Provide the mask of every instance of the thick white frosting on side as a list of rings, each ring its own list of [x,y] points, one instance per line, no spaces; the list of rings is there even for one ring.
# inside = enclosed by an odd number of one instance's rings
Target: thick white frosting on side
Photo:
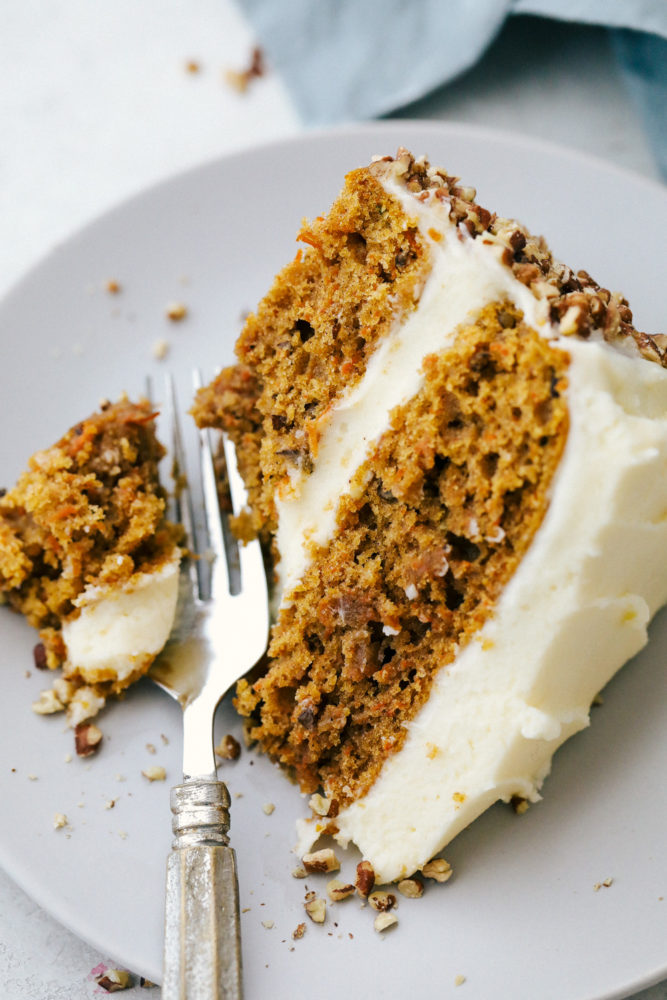
[[[606,345],[569,338],[562,344],[571,354],[568,397],[570,431],[545,520],[499,602],[494,615],[451,665],[438,673],[428,702],[409,724],[402,751],[389,758],[368,794],[341,811],[336,820],[340,843],[354,842],[375,868],[379,882],[397,879],[419,868],[492,803],[516,794],[534,800],[549,769],[552,754],[569,736],[588,725],[590,701],[618,669],[647,642],[647,622],[667,597],[667,372],[654,363],[625,356]],[[317,837],[317,823],[304,821],[301,846]]]
[[[166,643],[173,625],[178,593],[180,550],[176,548],[171,558],[153,572],[136,573],[122,586],[88,586],[75,602],[81,613],[63,624],[62,636],[67,648],[65,675],[75,672],[90,684],[112,677],[122,682],[157,655]]]

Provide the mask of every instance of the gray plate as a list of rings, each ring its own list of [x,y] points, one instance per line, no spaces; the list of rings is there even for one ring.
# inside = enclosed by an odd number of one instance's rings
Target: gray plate
[[[141,392],[146,371],[158,378],[166,366],[177,373],[184,397],[192,364],[209,371],[229,360],[242,313],[254,305],[279,267],[293,255],[301,217],[326,211],[346,171],[403,143],[476,184],[481,202],[548,235],[555,254],[629,296],[639,325],[655,333],[664,322],[664,234],[667,229],[667,195],[661,187],[578,155],[513,136],[455,125],[389,122],[294,139],[214,162],[153,188],[101,218],[51,254],[12,291],[0,308],[2,360],[0,485],[11,485],[33,450],[47,445],[106,396]],[[541,803],[521,818],[497,806],[454,841],[447,853],[456,875],[446,886],[430,885],[422,900],[400,900],[398,926],[382,937],[372,931],[372,912],[353,898],[332,908],[323,928],[310,924],[303,911],[304,882],[292,879],[294,818],[307,812],[299,793],[263,758],[247,752],[223,770],[234,799],[231,825],[240,867],[247,998],[311,996],[460,997],[454,978],[464,974],[466,1000],[611,1000],[667,977],[667,874],[663,851],[667,832],[667,705],[664,669],[667,617],[656,620],[648,648],[611,684],[590,728],[559,751]],[[72,743],[60,717],[38,718],[29,709],[45,678],[30,667],[34,634],[21,619],[2,609],[0,657],[5,681],[0,707],[0,787],[4,821],[0,829],[0,862],[36,900],[75,932],[134,971],[159,981],[164,861],[170,841],[168,783],[179,779],[180,721],[178,707],[146,683],[102,716],[105,744],[96,759],[64,761]],[[241,730],[229,703],[218,711],[217,734]],[[188,305],[189,317],[178,325],[165,319],[165,306],[176,299]],[[149,785],[140,770],[158,762],[167,768],[168,782]],[[151,347],[162,337],[171,343],[167,361],[155,361]],[[54,812],[66,813],[70,827],[53,830]],[[290,934],[303,919],[308,925],[304,939],[294,942]],[[357,857],[343,856],[343,877],[351,877]],[[104,290],[111,277],[123,285],[117,297]],[[324,893],[325,876],[306,881]],[[613,885],[594,892],[594,885],[611,876]]]

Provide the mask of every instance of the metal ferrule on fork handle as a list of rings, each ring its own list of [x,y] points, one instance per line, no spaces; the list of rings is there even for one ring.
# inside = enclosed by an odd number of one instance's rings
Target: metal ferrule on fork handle
[[[225,784],[212,777],[191,779],[173,788],[171,793],[172,827],[175,837],[172,851],[168,859],[165,919],[165,960],[162,990],[163,1000],[242,1000],[242,976],[237,877],[234,851],[228,846],[229,812],[229,796]]]
[[[175,838],[172,845],[175,850],[198,845],[227,845],[229,841],[228,833],[230,824],[229,810],[230,798],[226,785],[221,781],[211,778],[194,778],[172,788],[170,799],[171,810],[173,814],[172,827]]]

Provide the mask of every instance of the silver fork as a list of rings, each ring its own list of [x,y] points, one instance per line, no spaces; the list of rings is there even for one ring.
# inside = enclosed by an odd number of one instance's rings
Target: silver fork
[[[184,557],[181,567],[177,619],[168,644],[150,671],[152,679],[183,707],[183,782],[171,789],[173,843],[167,866],[162,1000],[241,1000],[242,976],[238,890],[235,854],[228,841],[230,796],[224,783],[217,778],[212,722],[219,701],[242,675],[257,663],[267,647],[269,619],[266,577],[259,540],[238,546],[223,528],[210,431],[198,432],[204,525],[197,524],[189,485],[173,380],[167,379],[167,413],[172,429],[172,446],[176,472],[175,515],[183,525],[192,558]],[[239,513],[246,501],[245,487],[239,474],[231,445],[221,436],[233,511]],[[201,379],[195,375],[195,389]]]

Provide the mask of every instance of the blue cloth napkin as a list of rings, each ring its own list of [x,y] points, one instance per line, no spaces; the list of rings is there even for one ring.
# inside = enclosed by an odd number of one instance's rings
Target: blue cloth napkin
[[[423,96],[470,68],[482,55],[510,14],[529,14],[613,28],[616,52],[643,114],[660,165],[667,180],[667,0],[238,0],[275,68],[281,74],[305,122],[315,125],[366,119],[388,113]]]

